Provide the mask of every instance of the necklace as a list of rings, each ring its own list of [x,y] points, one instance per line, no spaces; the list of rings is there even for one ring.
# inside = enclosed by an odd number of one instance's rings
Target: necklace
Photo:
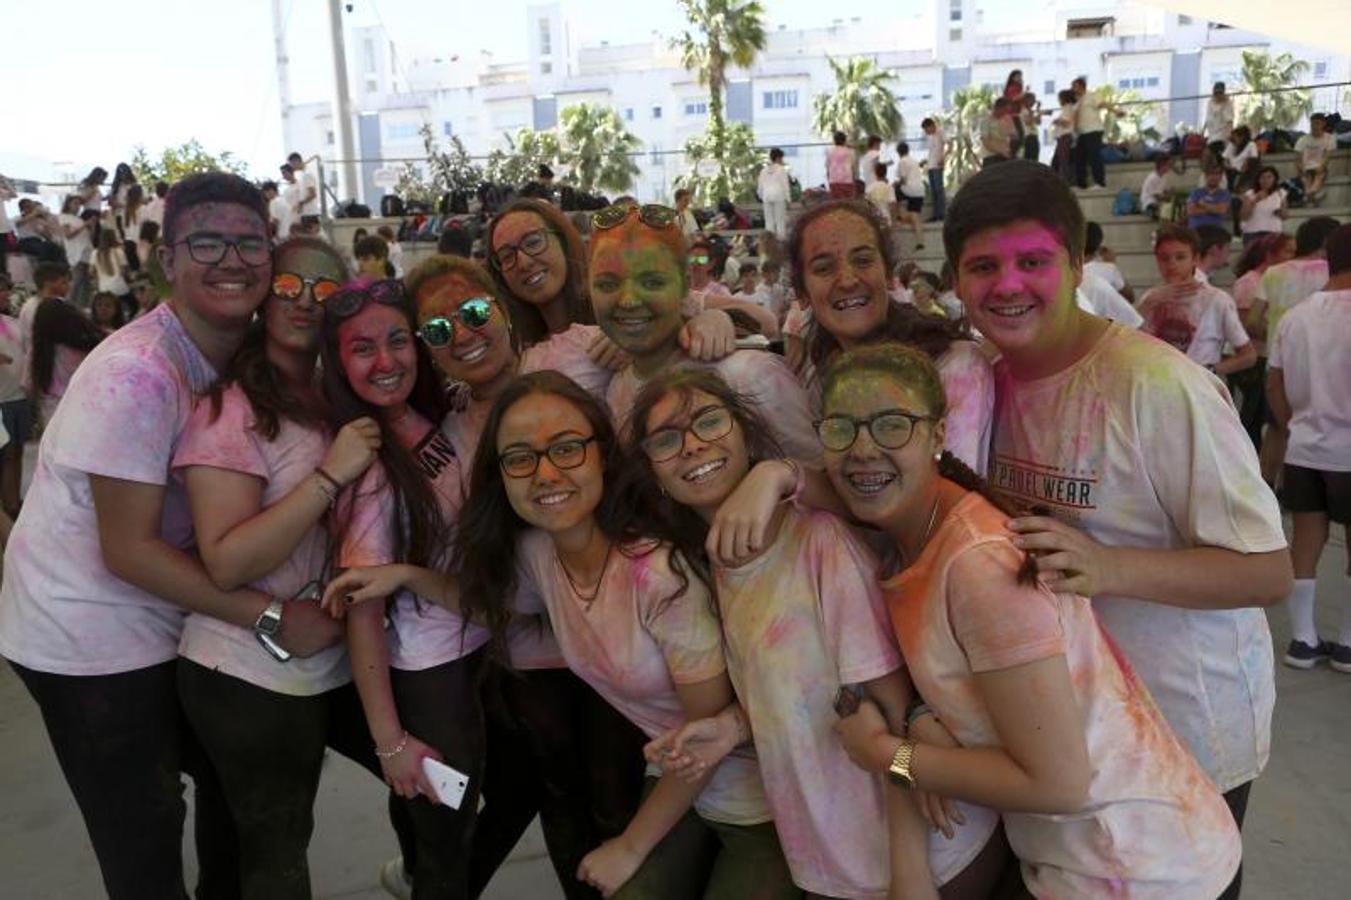
[[[581,589],[566,566],[556,552],[556,558],[574,595],[583,602],[585,610],[589,612],[603,585],[604,579],[614,547],[615,542],[611,541],[608,546],[601,570],[594,587],[589,594]]]
[[[936,520],[937,514],[941,500],[941,493],[936,497],[932,508],[927,526],[919,544],[919,550],[917,553],[922,551],[932,533]],[[906,556],[905,552],[901,549],[900,556],[904,567],[908,567],[910,561]]]

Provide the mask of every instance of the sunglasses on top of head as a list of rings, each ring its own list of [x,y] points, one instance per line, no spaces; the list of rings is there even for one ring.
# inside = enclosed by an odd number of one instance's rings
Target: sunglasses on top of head
[[[371,302],[392,306],[402,306],[405,302],[405,294],[402,282],[397,279],[382,279],[363,287],[357,287],[339,290],[323,302],[325,311],[339,318],[345,318],[355,314]]]
[[[678,217],[678,212],[672,208],[657,204],[647,204],[639,206],[634,204],[614,204],[593,214],[591,218],[593,230],[606,230],[619,226],[628,220],[635,211],[643,225],[654,228],[663,228],[674,227]]]
[[[481,296],[464,300],[451,317],[437,316],[429,319],[420,326],[417,333],[426,345],[433,348],[441,348],[450,345],[453,340],[457,321],[467,327],[477,331],[485,327],[491,319],[493,310],[492,298]]]

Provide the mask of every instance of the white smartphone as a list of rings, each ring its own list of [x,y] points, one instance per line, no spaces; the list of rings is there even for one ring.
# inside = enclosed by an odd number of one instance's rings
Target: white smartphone
[[[734,343],[735,349],[748,349],[765,350],[769,349],[771,342],[768,338],[763,335],[757,334],[753,334],[734,339]]]
[[[450,766],[426,756],[423,760],[424,773],[435,790],[435,799],[454,810],[459,808],[468,785],[469,777]]]

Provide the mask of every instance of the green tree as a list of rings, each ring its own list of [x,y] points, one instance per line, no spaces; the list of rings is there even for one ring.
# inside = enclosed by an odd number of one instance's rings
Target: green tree
[[[690,170],[675,179],[675,187],[691,189],[695,205],[711,206],[724,196],[739,202],[753,200],[758,173],[765,162],[765,154],[757,147],[752,128],[744,123],[727,124],[724,136],[723,157],[719,171],[715,175],[699,175],[699,164],[706,160],[715,160],[710,133],[706,132],[689,138],[684,145],[684,152]]]
[[[430,124],[424,123],[419,130],[426,155],[425,163],[404,162],[394,189],[395,193],[406,201],[417,201],[434,205],[447,193],[459,191],[473,193],[483,180],[483,169],[473,162],[458,136],[450,138],[450,148],[447,152],[440,149]]]
[[[828,137],[836,131],[844,131],[851,145],[860,146],[867,135],[877,135],[885,141],[892,141],[903,133],[903,118],[897,107],[897,98],[888,84],[894,77],[870,59],[856,56],[843,62],[827,57],[836,81],[834,93],[819,92],[813,99],[813,130]]]
[[[1161,134],[1154,125],[1160,110],[1159,104],[1152,102],[1143,102],[1139,93],[1132,89],[1119,89],[1112,85],[1103,85],[1092,92],[1100,101],[1109,104],[1102,114],[1104,141],[1108,143],[1133,142],[1145,140],[1158,141]]]
[[[632,156],[643,143],[629,131],[614,107],[582,103],[564,108],[560,118],[560,156],[567,169],[563,180],[583,192],[592,193],[598,189],[615,192],[626,192],[633,184],[640,171]]]
[[[678,0],[690,27],[672,41],[672,46],[680,51],[682,67],[697,73],[700,83],[709,88],[709,122],[703,146],[719,167],[712,190],[715,195],[730,196],[733,192],[733,182],[728,163],[728,129],[725,122],[723,102],[727,70],[731,67],[749,68],[766,42],[763,5],[757,0]]]
[[[1237,118],[1251,128],[1254,134],[1270,128],[1291,128],[1312,111],[1313,101],[1310,90],[1282,90],[1274,93],[1248,93],[1238,98]],[[1253,92],[1268,92],[1297,85],[1311,67],[1307,61],[1297,59],[1289,52],[1273,57],[1266,51],[1246,51],[1242,53],[1243,90]]]
[[[967,175],[978,168],[981,155],[980,131],[984,122],[990,115],[996,96],[994,89],[977,85],[970,85],[956,89],[953,93],[951,106],[948,111],[933,115],[942,122],[948,145],[948,152],[945,165],[945,183],[950,190],[954,190]]]
[[[553,131],[539,131],[522,127],[515,136],[506,135],[508,149],[497,148],[491,151],[485,164],[485,174],[489,181],[519,187],[535,178],[540,165],[548,165],[551,169],[561,166],[563,156],[557,134]]]
[[[152,158],[142,145],[136,146],[129,164],[140,182],[150,184],[162,180],[171,184],[191,174],[209,171],[223,171],[241,175],[247,174],[247,165],[228,151],[214,154],[206,150],[196,138],[182,144],[162,149],[157,158]]]

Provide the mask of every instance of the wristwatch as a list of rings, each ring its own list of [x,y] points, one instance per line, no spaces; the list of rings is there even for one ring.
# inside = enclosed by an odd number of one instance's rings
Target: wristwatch
[[[915,788],[915,780],[911,770],[913,756],[915,748],[915,742],[909,739],[903,739],[897,748],[893,757],[887,773],[890,780],[902,788],[911,789]]]
[[[282,615],[283,601],[279,598],[272,598],[268,606],[263,610],[255,621],[253,629],[256,637],[265,650],[276,660],[283,663],[289,661],[293,655],[278,642],[282,625]]]

